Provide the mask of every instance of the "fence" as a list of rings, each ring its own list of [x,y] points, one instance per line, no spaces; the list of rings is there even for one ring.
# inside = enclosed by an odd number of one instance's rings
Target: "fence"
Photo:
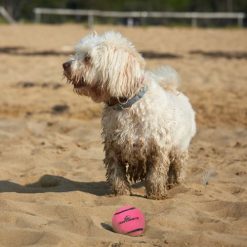
[[[14,19],[10,16],[4,7],[0,6],[0,16],[1,14],[3,18],[7,21],[12,24],[16,23]]]
[[[218,12],[214,13],[206,12],[148,12],[144,11],[140,12],[138,11],[126,12],[110,11],[88,10],[83,10],[61,9],[37,8],[34,9],[36,23],[37,22],[41,22],[41,15],[66,15],[83,16],[87,16],[88,25],[91,29],[94,23],[94,17],[127,18],[127,25],[133,25],[133,18],[152,18],[187,19],[191,19],[191,26],[198,26],[198,19],[236,19],[238,26],[243,27],[243,21],[245,17],[245,13],[225,12]]]

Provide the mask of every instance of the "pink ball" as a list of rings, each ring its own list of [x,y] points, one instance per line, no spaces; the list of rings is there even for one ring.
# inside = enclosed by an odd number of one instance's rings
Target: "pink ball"
[[[112,218],[112,225],[115,232],[122,234],[126,234],[132,236],[136,236],[140,235],[144,232],[145,222],[144,216],[140,209],[128,205],[120,208],[115,212]]]

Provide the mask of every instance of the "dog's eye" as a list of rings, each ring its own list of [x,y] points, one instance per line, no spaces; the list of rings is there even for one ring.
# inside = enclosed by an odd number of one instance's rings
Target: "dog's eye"
[[[85,63],[86,62],[88,62],[92,59],[91,58],[89,54],[86,54],[84,58]]]

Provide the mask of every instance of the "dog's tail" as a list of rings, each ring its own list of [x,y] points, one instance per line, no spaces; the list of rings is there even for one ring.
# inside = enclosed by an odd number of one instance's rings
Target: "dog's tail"
[[[178,87],[180,83],[180,79],[176,71],[172,67],[168,66],[163,66],[151,71],[151,76],[166,90],[168,90],[176,92]]]

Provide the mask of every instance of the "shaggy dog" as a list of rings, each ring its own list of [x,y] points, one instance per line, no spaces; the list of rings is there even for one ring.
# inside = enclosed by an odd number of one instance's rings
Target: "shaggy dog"
[[[74,57],[63,64],[64,74],[79,95],[85,95],[90,97],[96,102],[104,102],[105,106],[103,112],[102,123],[105,155],[106,177],[115,195],[131,194],[130,182],[145,181],[145,185],[147,198],[162,199],[167,196],[167,189],[182,181],[184,177],[189,144],[196,131],[195,115],[187,97],[181,93],[177,91],[177,79],[176,72],[167,66],[155,71],[145,71],[145,64],[144,60],[131,43],[119,33],[107,32],[102,35],[91,34],[82,39],[76,47]]]

